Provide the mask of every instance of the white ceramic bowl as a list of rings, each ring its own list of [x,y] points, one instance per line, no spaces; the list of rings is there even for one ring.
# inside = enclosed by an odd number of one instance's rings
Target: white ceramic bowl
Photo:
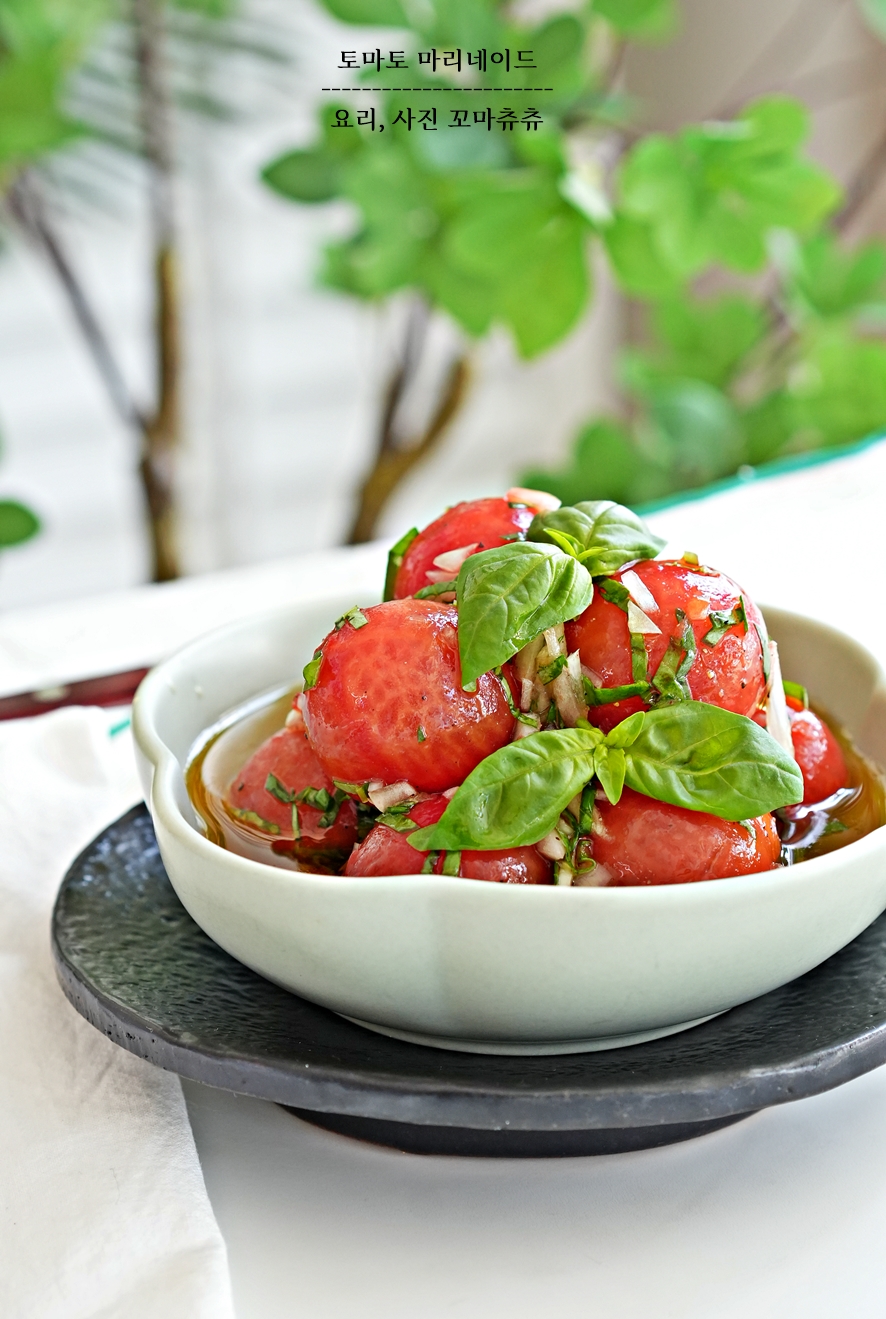
[[[201,732],[256,693],[291,684],[334,618],[355,602],[352,596],[274,611],[224,628],[194,643],[148,674],[135,699],[133,724],[145,791],[165,866],[177,894],[197,923],[230,954],[277,984],[382,1032],[447,1048],[506,1053],[570,1052],[633,1043],[679,1030],[766,992],[808,971],[848,943],[886,908],[886,828],[844,848],[790,868],[731,879],[661,887],[605,889],[506,886],[440,876],[343,878],[288,871],[243,858],[206,840],[186,794],[182,767]],[[879,764],[886,764],[886,688],[880,668],[867,652],[838,631],[795,615],[769,609],[766,620],[780,647],[784,674],[805,684]]]

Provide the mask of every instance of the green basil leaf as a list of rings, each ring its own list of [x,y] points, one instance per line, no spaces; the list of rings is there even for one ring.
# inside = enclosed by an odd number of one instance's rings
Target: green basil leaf
[[[782,684],[785,695],[801,701],[805,710],[809,708],[809,701],[807,689],[803,685],[786,680],[783,680]]]
[[[577,728],[539,733],[507,745],[482,761],[461,785],[437,823],[408,836],[410,844],[422,850],[489,850],[537,843],[554,828],[561,812],[592,777],[594,770],[594,750],[604,739],[598,730]]]
[[[456,589],[456,580],[432,583],[422,588],[414,594],[414,599],[432,599],[444,594],[454,593]]]
[[[419,533],[418,529],[413,527],[402,536],[392,547],[388,555],[384,589],[383,601],[393,600],[396,577],[408,549]]]
[[[630,509],[608,500],[586,501],[535,516],[527,533],[529,541],[548,543],[555,539],[565,549],[563,537],[579,548],[575,552],[594,576],[614,572],[630,561],[654,557],[667,542],[652,533],[640,517]]]
[[[312,658],[303,668],[303,676],[304,690],[307,691],[311,689],[316,685],[322,660],[322,649],[316,649]]]
[[[730,627],[743,622],[746,632],[748,627],[746,612],[743,597],[740,597],[739,604],[730,611],[712,611],[708,615],[711,626],[702,639],[704,643],[712,647],[718,644]]]
[[[778,807],[799,802],[803,795],[803,778],[796,763],[765,730],[746,717],[706,703],[688,700],[646,712],[636,740],[626,749],[626,783],[635,790],[661,801],[735,821],[753,818]]]
[[[617,804],[620,799],[624,787],[626,771],[626,751],[604,743],[597,748],[594,754],[594,771],[610,803]]]
[[[459,641],[463,684],[467,684],[509,659],[516,651],[547,628],[577,616],[591,603],[594,585],[587,571],[574,559],[553,546],[516,542],[508,545],[477,553],[465,560],[458,577]]]

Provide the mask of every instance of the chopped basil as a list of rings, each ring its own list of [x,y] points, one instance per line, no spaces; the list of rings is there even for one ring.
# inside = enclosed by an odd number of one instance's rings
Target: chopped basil
[[[276,834],[280,834],[280,828],[278,824],[268,821],[252,810],[243,810],[227,804],[227,809],[233,817],[245,823],[251,824],[265,832]]]
[[[284,786],[274,774],[270,773],[267,776],[264,787],[267,792],[284,804],[292,804],[295,800],[295,793]]]
[[[356,798],[359,802],[364,803],[368,802],[367,783],[360,783],[348,782],[333,778],[334,786],[347,796]]]
[[[748,629],[748,621],[744,598],[740,597],[737,605],[730,611],[711,611],[708,617],[711,623],[711,627],[702,639],[704,643],[712,647],[716,645],[731,627],[743,623],[746,633]]]
[[[652,680],[652,684],[660,694],[663,702],[683,701],[692,699],[687,677],[695,658],[697,649],[694,632],[691,624],[682,610],[676,609],[676,620],[683,625],[679,638],[672,636],[664,655]]]
[[[632,676],[634,683],[641,683],[646,682],[648,675],[648,659],[645,637],[642,633],[630,633]]]
[[[841,832],[845,831],[849,828],[845,823],[837,819],[831,819],[826,825],[822,833],[822,836],[832,835]]]
[[[449,850],[445,852],[442,873],[447,876],[458,877],[461,863],[461,851],[455,850]]]
[[[316,684],[318,679],[319,671],[323,656],[320,647],[315,651],[312,659],[305,665],[303,670],[304,688],[305,691],[312,689]]]
[[[620,686],[606,687],[597,687],[584,675],[583,680],[583,688],[586,702],[589,706],[604,705],[635,697],[647,698],[652,685],[646,681],[639,681]]]
[[[376,823],[384,824],[400,833],[409,833],[418,827],[405,813],[396,812],[393,808],[381,814],[377,818]],[[411,808],[416,803],[412,802],[407,804]]]
[[[430,851],[426,856],[420,873],[425,874],[430,874],[434,873],[435,867],[439,859],[440,851]]]
[[[417,741],[421,743],[427,740],[427,736],[423,727],[420,724],[417,729]]]
[[[394,591],[397,574],[408,549],[419,533],[417,528],[413,527],[402,536],[389,551],[384,588],[383,600],[388,601],[394,598]]]
[[[547,684],[554,681],[566,667],[567,663],[567,656],[561,655],[556,657],[546,665],[541,666],[538,670],[538,677],[543,684]]]
[[[346,623],[350,623],[356,630],[366,625],[369,621],[357,605],[336,620],[334,630],[339,631],[344,627]]]
[[[432,583],[422,588],[414,594],[414,598],[419,599],[433,598],[445,594],[450,593],[454,594],[456,590],[456,580],[442,582]]]
[[[797,700],[801,701],[804,709],[809,709],[809,701],[807,689],[803,685],[785,680],[784,679],[782,685],[786,695],[792,697]]]
[[[274,774],[269,773],[265,782],[265,790],[284,804],[293,804],[293,831],[296,837],[301,836],[296,807],[300,804],[305,804],[321,812],[321,817],[318,823],[321,828],[329,828],[335,823],[342,803],[346,795],[342,789],[336,788],[334,795],[324,788],[316,788],[309,786],[297,792],[287,789]]]
[[[605,578],[598,583],[598,589],[605,600],[627,613],[630,592],[622,583],[610,578]]]

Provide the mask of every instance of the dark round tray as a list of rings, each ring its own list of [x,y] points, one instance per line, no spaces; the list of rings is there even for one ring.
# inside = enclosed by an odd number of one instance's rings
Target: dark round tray
[[[837,955],[793,983],[688,1031],[649,1043],[602,1052],[526,1058],[458,1053],[409,1044],[369,1032],[268,982],[223,952],[187,915],[166,877],[147,810],[139,805],[108,828],[75,861],[62,884],[52,919],[52,946],[61,988],[78,1011],[116,1043],[161,1066],[203,1083],[281,1103],[307,1120],[342,1133],[415,1152],[529,1157],[611,1153],[662,1145],[710,1132],[760,1109],[830,1089],[886,1062],[886,914]]]

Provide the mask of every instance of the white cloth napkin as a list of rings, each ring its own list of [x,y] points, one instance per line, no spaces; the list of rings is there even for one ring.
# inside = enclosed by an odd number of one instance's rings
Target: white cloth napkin
[[[81,1019],[65,1000],[55,980],[49,945],[49,915],[65,868],[92,837],[140,797],[125,713],[70,708],[34,720],[0,723],[0,1226],[0,1316],[9,1319],[234,1319],[226,1251],[208,1200],[178,1078],[126,1053]]]

